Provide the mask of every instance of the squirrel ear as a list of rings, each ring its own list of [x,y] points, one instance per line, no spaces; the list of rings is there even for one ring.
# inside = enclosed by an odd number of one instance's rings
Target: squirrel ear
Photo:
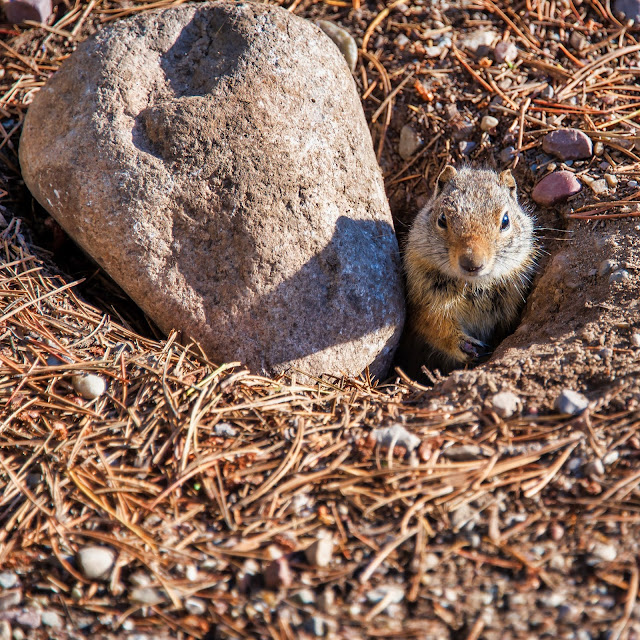
[[[508,187],[511,191],[515,193],[517,187],[516,182],[510,170],[509,169],[502,171],[499,175],[499,183],[504,186]]]
[[[436,182],[436,186],[440,187],[444,185],[453,179],[456,175],[457,171],[454,167],[450,165],[446,165],[445,167],[439,175]]]

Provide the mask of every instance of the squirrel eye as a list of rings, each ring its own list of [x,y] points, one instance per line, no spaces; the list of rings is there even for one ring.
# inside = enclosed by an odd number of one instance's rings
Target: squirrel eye
[[[508,213],[505,212],[502,218],[501,225],[501,230],[505,230],[509,227],[510,223],[509,217]]]
[[[446,217],[444,213],[441,213],[437,220],[437,224],[440,228],[445,229],[447,228],[447,222]]]

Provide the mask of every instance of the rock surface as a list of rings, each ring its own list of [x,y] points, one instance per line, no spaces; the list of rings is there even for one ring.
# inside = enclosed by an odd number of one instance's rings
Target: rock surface
[[[52,12],[52,0],[5,0],[2,4],[8,23],[18,24],[28,20],[45,23]]]
[[[614,7],[616,11],[623,15],[626,18],[640,23],[640,0],[616,0]]]
[[[590,137],[581,131],[576,129],[559,129],[546,134],[543,140],[543,150],[547,153],[554,155],[562,160],[573,160],[577,159],[590,158],[593,153],[593,145]]]
[[[564,200],[577,193],[581,190],[581,184],[574,174],[568,171],[556,171],[544,177],[534,188],[532,192],[532,197],[535,202],[544,206],[550,206]]]
[[[83,43],[35,98],[26,117],[20,148],[22,173],[33,195],[167,333],[175,328],[198,340],[210,357],[218,361],[240,360],[259,372],[273,374],[296,367],[308,373],[357,374],[370,364],[372,375],[384,376],[403,327],[404,303],[398,250],[382,179],[354,81],[337,47],[315,26],[275,6],[216,2],[189,5],[153,12],[106,27],[93,38]]]

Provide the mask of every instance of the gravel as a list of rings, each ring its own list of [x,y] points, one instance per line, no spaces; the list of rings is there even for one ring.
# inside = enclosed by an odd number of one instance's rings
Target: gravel
[[[570,415],[576,415],[581,413],[587,409],[589,405],[588,399],[582,394],[570,389],[564,389],[556,400],[555,406],[560,413]]]

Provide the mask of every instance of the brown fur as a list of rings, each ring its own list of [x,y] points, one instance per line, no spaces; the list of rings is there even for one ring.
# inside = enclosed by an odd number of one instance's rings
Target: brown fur
[[[409,331],[428,351],[427,363],[447,371],[476,359],[496,335],[508,332],[519,315],[535,264],[536,252],[533,233],[533,222],[517,202],[515,182],[509,170],[498,174],[491,170],[464,168],[457,170],[448,165],[438,178],[436,192],[416,218],[409,235],[405,256],[409,304]],[[500,229],[506,212],[510,221],[506,229]]]

